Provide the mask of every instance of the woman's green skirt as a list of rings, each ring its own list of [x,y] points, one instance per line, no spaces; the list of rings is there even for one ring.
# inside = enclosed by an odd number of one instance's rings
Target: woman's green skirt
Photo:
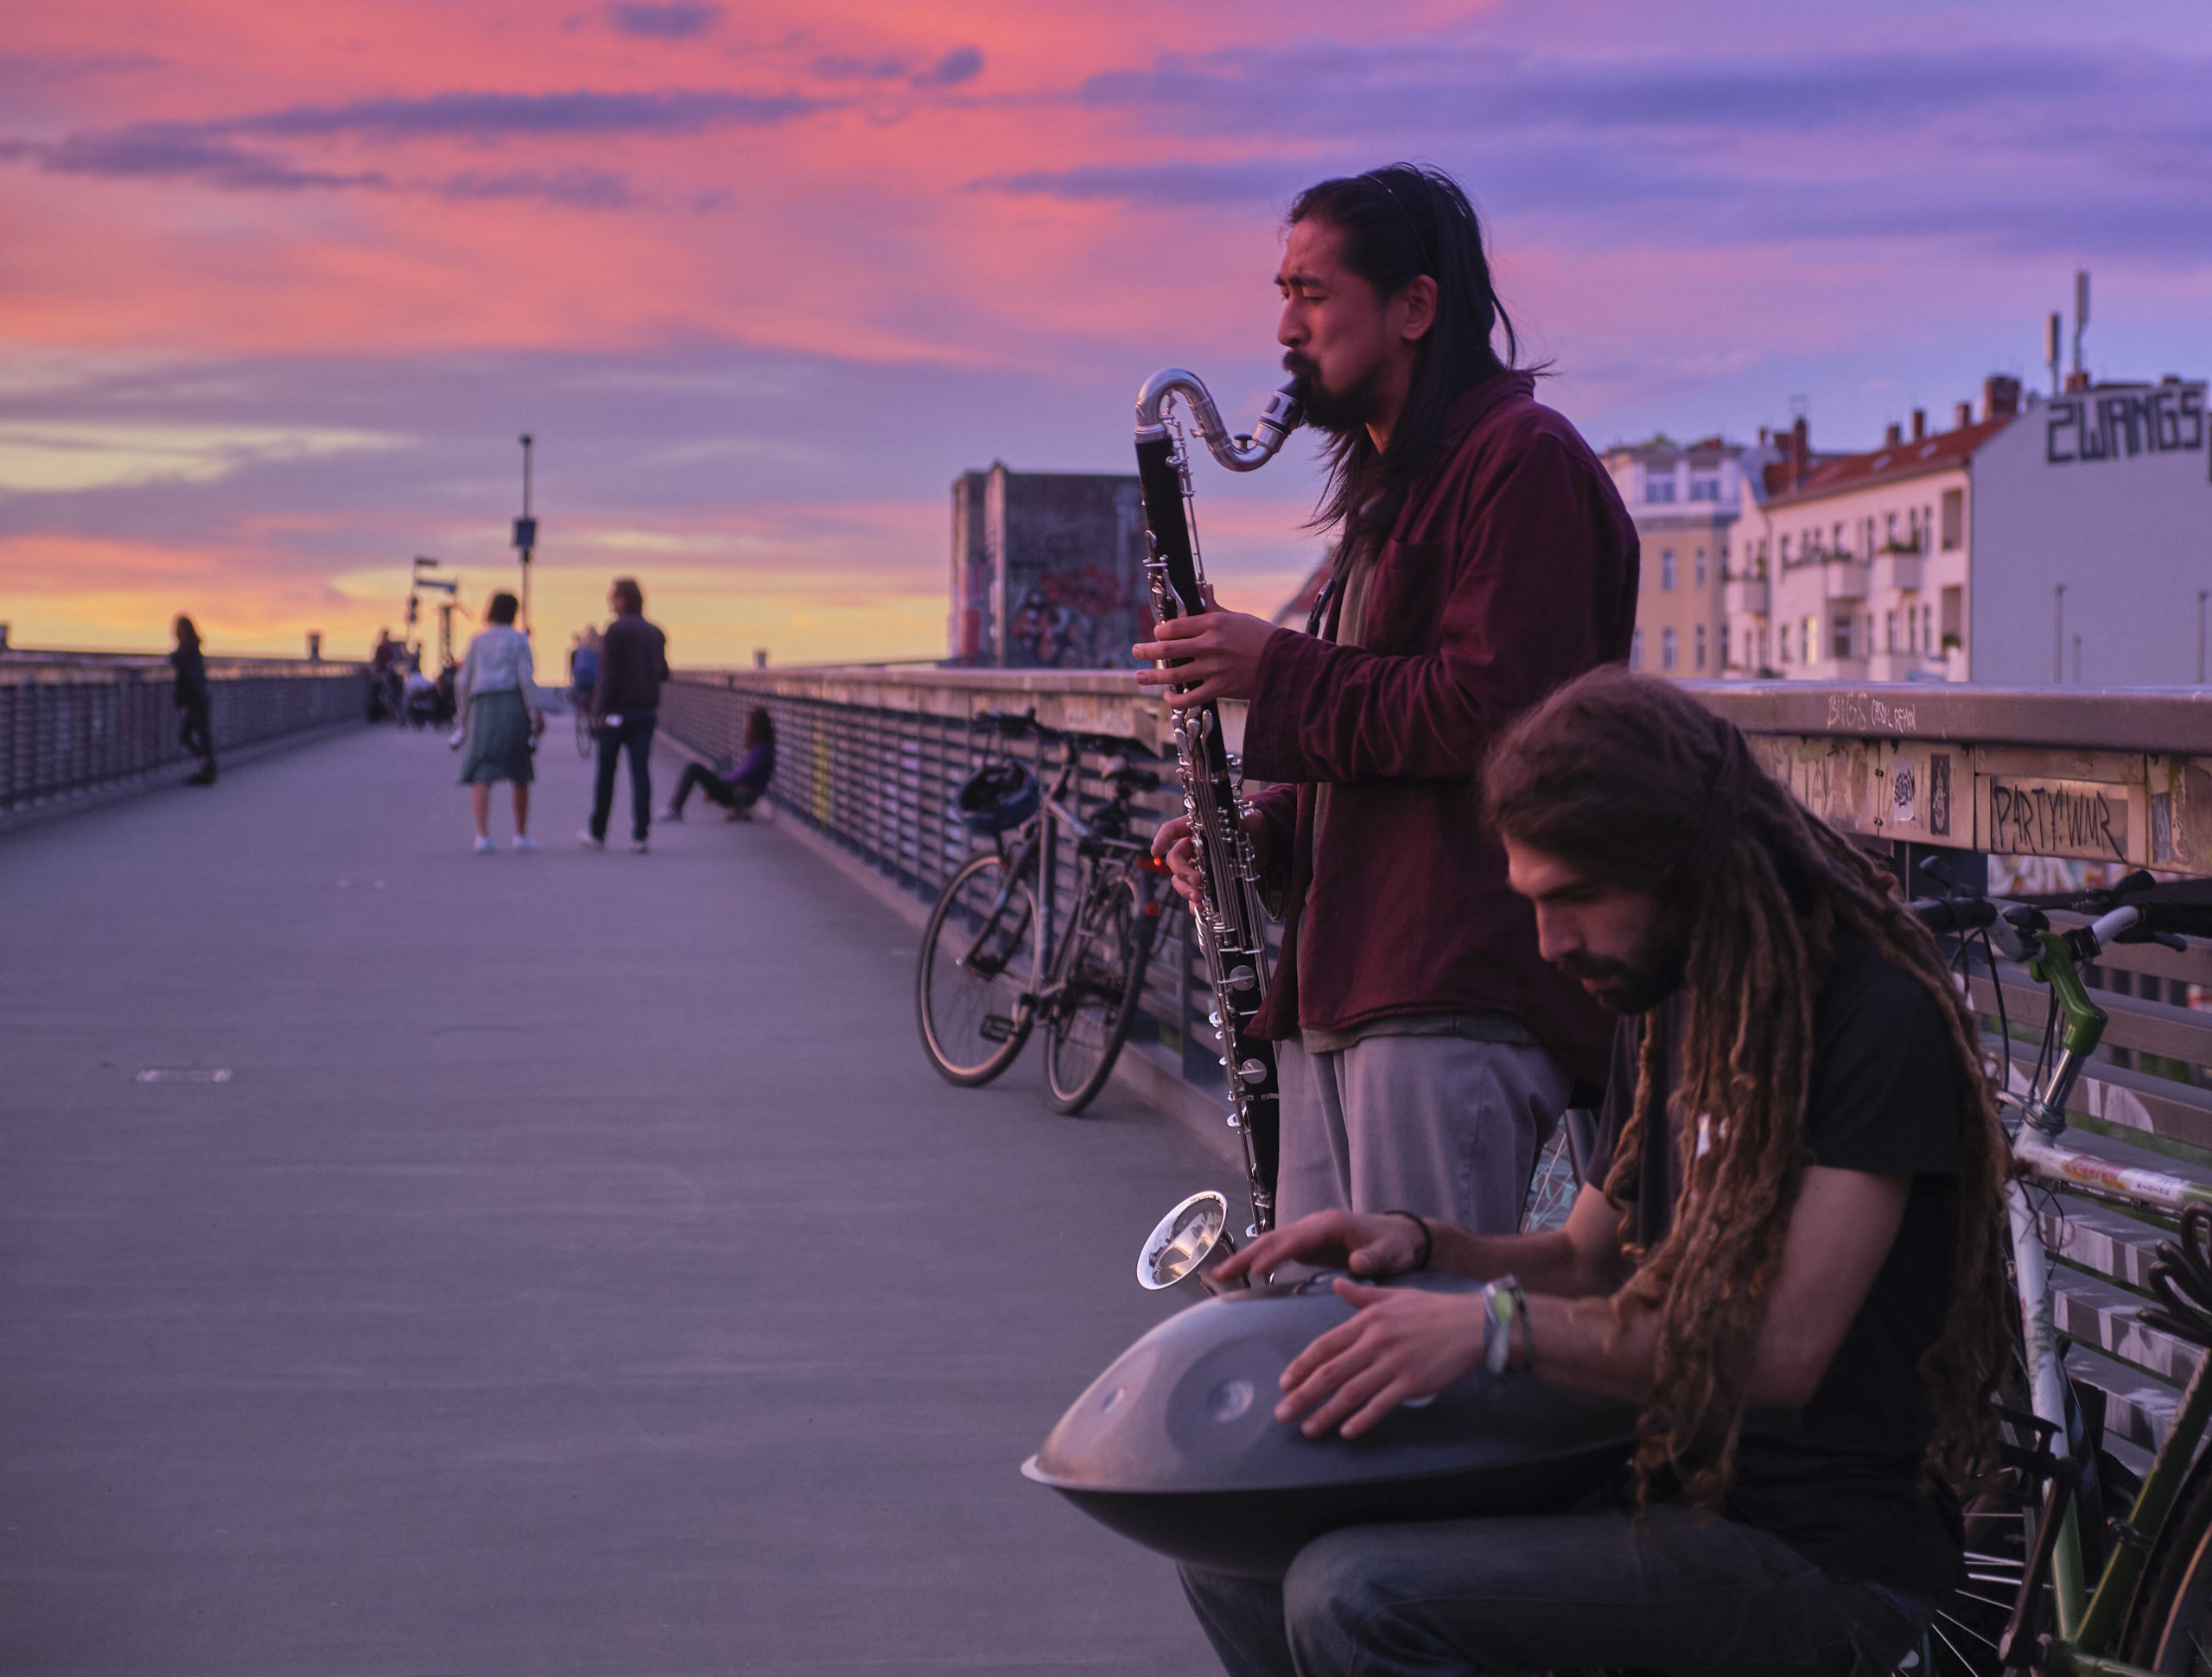
[[[509,689],[478,695],[470,702],[465,755],[460,778],[462,784],[507,781],[528,785],[534,780],[533,755],[530,748],[530,717],[519,690]]]

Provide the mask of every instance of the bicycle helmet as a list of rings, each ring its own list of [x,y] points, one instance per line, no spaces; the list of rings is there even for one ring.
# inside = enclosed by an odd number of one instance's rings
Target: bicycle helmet
[[[1325,1272],[1294,1284],[1225,1292],[1167,1318],[1134,1344],[1077,1400],[1021,1471],[1122,1535],[1181,1562],[1250,1578],[1280,1579],[1300,1550],[1316,1537],[1346,1525],[1563,1510],[1619,1472],[1628,1461],[1637,1414],[1635,1406],[1556,1387],[1524,1374],[1491,1375],[1478,1369],[1421,1406],[1406,1406],[1359,1439],[1313,1439],[1272,1417],[1281,1370],[1316,1337],[1351,1317]],[[1475,1283],[1427,1273],[1393,1278],[1382,1285],[1471,1292]]]
[[[1026,765],[1007,759],[987,763],[963,783],[957,795],[957,806],[962,823],[978,835],[990,836],[1022,824],[1036,813],[1042,803],[1042,786]]]

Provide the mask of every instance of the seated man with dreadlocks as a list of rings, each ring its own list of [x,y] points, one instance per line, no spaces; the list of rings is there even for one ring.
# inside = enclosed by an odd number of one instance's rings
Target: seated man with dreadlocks
[[[1989,1392],[2006,1344],[2000,1242],[2004,1147],[1972,1018],[1883,868],[1798,805],[1755,765],[1739,733],[1673,687],[1608,667],[1573,682],[1502,735],[1486,763],[1485,807],[1507,849],[1513,886],[1535,905],[1543,955],[1621,1018],[1602,1133],[1610,1159],[1557,1233],[1487,1237],[1403,1214],[1319,1213],[1263,1237],[1227,1262],[1225,1278],[1301,1261],[1378,1277],[1426,1265],[1495,1284],[1484,1295],[1336,1284],[1357,1313],[1290,1363],[1277,1419],[1354,1437],[1486,1363],[1642,1405],[1633,1499],[1549,1515],[1345,1528],[1310,1544],[1279,1586],[1185,1570],[1186,1591],[1235,1676],[1533,1672],[1576,1668],[1863,1677],[1891,1670],[1961,1571],[1957,1482],[1992,1441]]]

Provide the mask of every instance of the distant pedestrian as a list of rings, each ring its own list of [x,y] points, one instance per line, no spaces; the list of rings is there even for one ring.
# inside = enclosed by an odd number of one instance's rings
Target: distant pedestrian
[[[744,753],[733,771],[726,777],[696,762],[687,765],[667,812],[668,819],[680,823],[683,818],[683,805],[695,786],[710,801],[724,807],[731,821],[750,821],[752,808],[762,796],[775,770],[775,748],[772,721],[766,708],[754,708],[748,713],[743,739]]]
[[[184,748],[199,759],[200,767],[184,784],[194,785],[213,785],[217,780],[217,765],[212,734],[211,696],[200,638],[190,617],[181,614],[175,619],[173,627],[177,645],[168,659],[175,671],[174,703],[182,714],[180,739]]]
[[[578,834],[578,842],[587,848],[602,849],[610,816],[619,757],[626,752],[630,765],[632,823],[632,852],[645,853],[652,812],[649,760],[661,689],[669,674],[664,632],[643,618],[643,592],[634,579],[616,579],[607,598],[617,616],[602,635],[600,665],[591,708],[596,727],[598,758],[594,805],[588,827]]]
[[[513,626],[519,605],[514,594],[504,591],[493,594],[486,610],[486,627],[471,641],[454,686],[467,749],[460,779],[470,788],[477,854],[489,854],[497,849],[487,833],[493,784],[504,780],[511,783],[518,852],[536,848],[526,832],[534,765],[531,742],[545,726],[537,702],[531,652],[527,638]]]
[[[588,707],[596,689],[601,648],[601,635],[596,626],[588,626],[578,633],[570,652],[571,689],[575,702],[582,707]]]

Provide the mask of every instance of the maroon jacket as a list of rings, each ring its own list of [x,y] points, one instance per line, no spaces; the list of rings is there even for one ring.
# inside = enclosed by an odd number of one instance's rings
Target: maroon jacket
[[[1534,400],[1531,376],[1512,372],[1489,379],[1459,399],[1440,460],[1415,486],[1369,578],[1359,646],[1336,645],[1342,588],[1323,638],[1280,630],[1264,647],[1243,746],[1246,773],[1277,783],[1253,800],[1268,819],[1271,867],[1290,890],[1281,964],[1256,1023],[1265,1036],[1287,1038],[1299,1028],[1341,1029],[1392,1014],[1496,1011],[1518,1019],[1576,1076],[1603,1083],[1612,1021],[1539,956],[1533,910],[1509,888],[1503,849],[1482,821],[1478,771],[1499,727],[1578,674],[1629,653],[1639,573],[1637,534],[1606,471],[1567,420]],[[1313,876],[1314,782],[1332,786],[1318,877]]]

